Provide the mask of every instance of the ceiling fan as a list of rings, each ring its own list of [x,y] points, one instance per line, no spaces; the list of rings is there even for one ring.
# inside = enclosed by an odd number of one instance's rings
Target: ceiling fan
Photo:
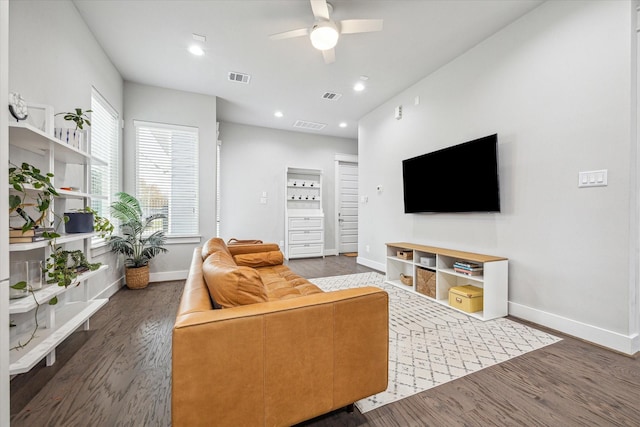
[[[330,18],[330,14],[333,10],[332,5],[325,0],[310,0],[312,11],[316,20],[312,27],[297,29],[275,34],[270,36],[270,40],[277,40],[305,36],[309,36],[312,44],[315,48],[322,51],[323,57],[326,64],[335,62],[335,52],[334,48],[338,41],[340,34],[348,34],[381,31],[383,27],[383,19],[352,19],[339,21],[335,21]]]

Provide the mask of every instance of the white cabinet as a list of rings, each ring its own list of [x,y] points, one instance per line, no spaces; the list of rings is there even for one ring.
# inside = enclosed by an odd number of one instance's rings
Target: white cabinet
[[[482,320],[488,320],[506,316],[508,312],[508,259],[506,258],[401,242],[402,243],[387,243],[386,274],[386,282],[412,291],[443,305],[449,306],[449,291],[452,287],[468,285],[472,285],[483,289],[483,310],[472,313],[464,313]],[[456,263],[480,265],[479,270],[471,275],[456,271]],[[435,278],[435,287],[423,286],[418,281],[419,275],[423,279],[427,277]],[[411,285],[402,284],[402,275],[413,278]],[[408,260],[397,256],[399,251],[408,254]],[[425,258],[425,264],[420,263]]]
[[[324,256],[324,215],[322,207],[322,170],[287,167],[285,174],[285,245],[284,251],[286,259]]]
[[[23,298],[9,300],[9,312],[12,325],[10,329],[10,348],[26,343],[35,331],[34,337],[25,347],[9,351],[10,375],[27,372],[46,356],[48,366],[55,362],[55,348],[79,327],[84,325],[85,330],[89,328],[89,318],[106,303],[108,299],[91,299],[85,283],[88,279],[103,272],[109,267],[103,264],[98,270],[81,273],[68,289],[55,284],[47,285],[45,275],[43,288]],[[91,198],[89,191],[91,158],[89,154],[63,142],[24,122],[9,122],[9,161],[16,165],[26,162],[40,168],[43,174],[49,172],[54,173],[53,183],[59,194],[52,203],[56,217],[55,222],[59,222],[65,211],[88,206]],[[12,261],[39,260],[44,264],[51,252],[50,241],[44,240],[34,242],[9,244],[8,253],[0,254]],[[63,235],[55,240],[56,245],[60,245],[69,250],[81,249],[89,261],[91,239],[95,233],[64,234],[64,224],[59,224],[56,230]],[[59,302],[54,305],[47,304],[55,296]],[[38,189],[30,188],[29,192],[37,195]],[[36,331],[36,318],[39,326]],[[59,187],[72,188],[64,190]]]

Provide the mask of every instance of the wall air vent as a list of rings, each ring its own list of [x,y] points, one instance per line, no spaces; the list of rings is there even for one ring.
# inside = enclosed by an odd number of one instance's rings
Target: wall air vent
[[[331,92],[325,92],[322,96],[323,99],[330,100],[334,101],[339,99],[342,95],[342,94],[335,93]]]
[[[250,81],[251,76],[250,75],[236,72],[230,72],[229,71],[228,76],[229,81],[240,83],[248,84]]]
[[[312,122],[300,120],[297,120],[293,125],[293,127],[302,129],[319,131],[325,128],[327,124]]]

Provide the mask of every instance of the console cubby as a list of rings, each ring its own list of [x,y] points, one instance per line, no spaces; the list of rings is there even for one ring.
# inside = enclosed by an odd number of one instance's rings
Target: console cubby
[[[457,286],[470,285],[483,288],[483,310],[473,313],[463,313],[482,320],[488,320],[506,316],[508,312],[508,262],[507,258],[402,242],[400,243],[387,243],[386,274],[386,283],[401,287],[440,304],[445,305],[455,310],[459,309],[449,306],[448,297],[450,288]],[[435,273],[435,296],[431,297],[418,289],[417,280],[419,269]],[[457,262],[477,264],[482,267],[482,274],[470,276],[456,271],[453,265]],[[408,286],[403,284],[400,280],[400,274],[413,276],[413,286]],[[397,257],[397,251],[412,251],[412,259],[407,260]],[[421,263],[421,258],[435,258],[435,265],[430,265]]]

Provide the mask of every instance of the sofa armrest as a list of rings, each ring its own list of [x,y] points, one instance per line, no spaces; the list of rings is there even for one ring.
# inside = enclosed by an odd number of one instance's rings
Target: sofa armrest
[[[263,425],[290,425],[330,411],[386,389],[388,369],[388,294],[374,286],[309,295],[293,299],[268,302],[219,310],[192,311],[178,315],[173,332],[173,386],[172,414],[174,425]]]

